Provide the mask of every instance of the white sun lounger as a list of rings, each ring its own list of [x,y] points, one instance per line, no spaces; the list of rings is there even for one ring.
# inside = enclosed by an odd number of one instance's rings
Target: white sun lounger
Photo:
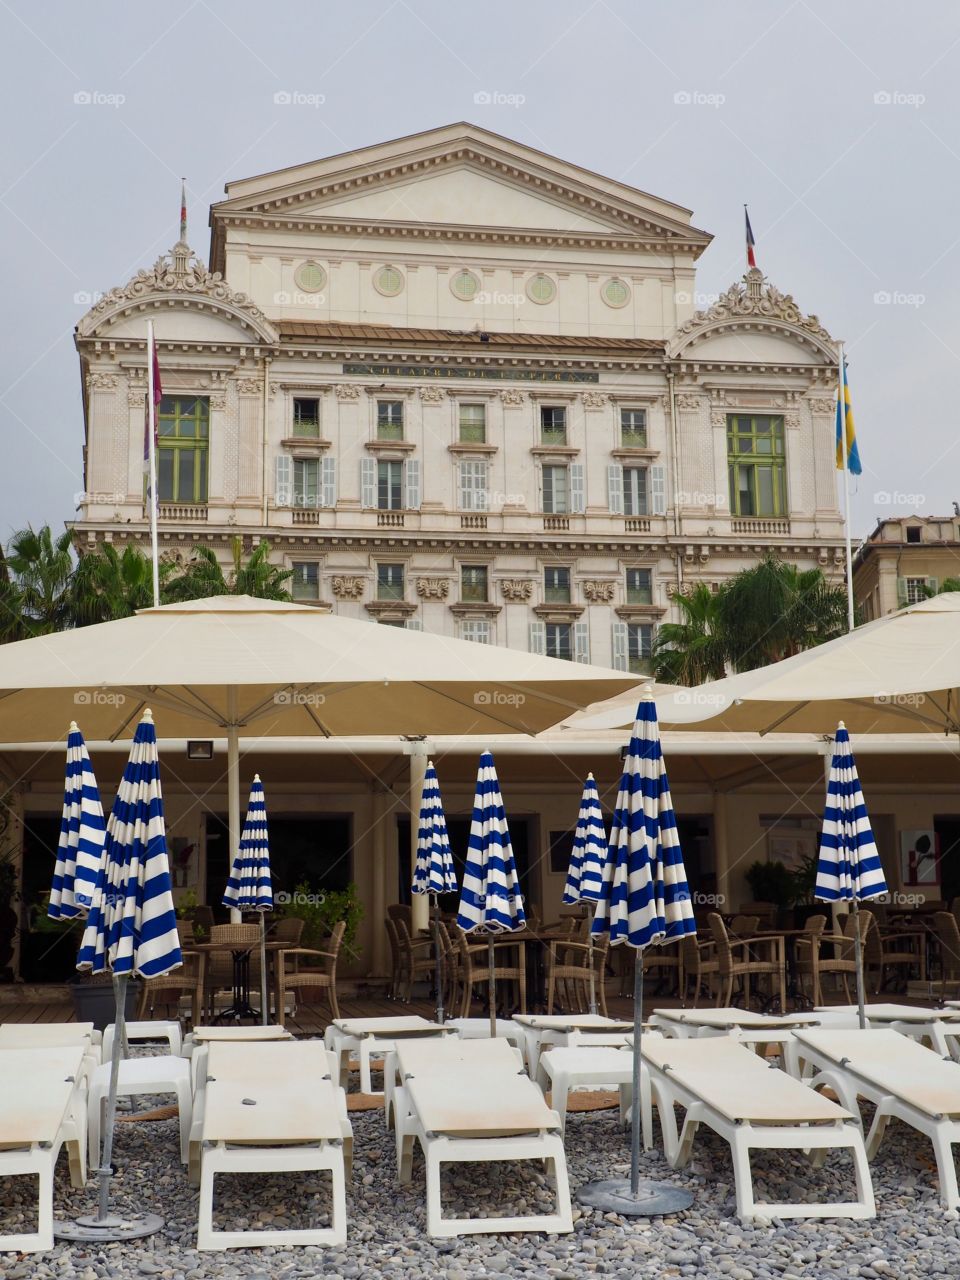
[[[84,1051],[82,1043],[71,1046],[47,1046],[40,1048],[3,1048],[0,1052],[0,1176],[36,1175],[39,1183],[37,1231],[0,1235],[0,1251],[30,1252],[53,1249],[53,1187],[55,1166],[62,1145],[67,1144],[72,1185],[83,1186],[86,1181],[84,1104],[82,1078]]]
[[[409,1116],[409,1103],[407,1099],[407,1112],[397,1115],[396,1103],[398,1091],[402,1084],[402,1069],[422,1075],[432,1070],[452,1070],[456,1066],[467,1072],[484,1069],[485,1065],[512,1072],[524,1070],[523,1050],[502,1038],[488,1038],[456,1038],[439,1041],[435,1038],[400,1040],[387,1054],[384,1065],[384,1112],[387,1126],[395,1125],[397,1130],[398,1163],[404,1138],[404,1122]],[[432,1052],[438,1043],[444,1045],[440,1055]],[[399,1052],[403,1048],[403,1069],[400,1062]],[[407,1144],[408,1155],[412,1148],[412,1137]]]
[[[554,1233],[573,1231],[568,1179],[559,1118],[546,1104],[538,1088],[525,1076],[519,1054],[505,1040],[403,1043],[396,1050],[396,1062],[404,1084],[396,1091],[399,1178],[404,1183],[412,1177],[412,1141],[419,1140],[426,1160],[427,1230],[434,1238],[486,1232],[531,1231]],[[556,1203],[555,1213],[514,1216],[445,1218],[441,1200],[441,1172],[443,1163],[544,1160],[555,1185]]]
[[[598,1090],[618,1089],[620,1097],[620,1119],[625,1124],[632,1105],[633,1057],[631,1048],[606,1047],[601,1045],[585,1047],[553,1047],[540,1054],[539,1067],[549,1082],[552,1106],[561,1119],[561,1131],[565,1133],[565,1123],[569,1092],[586,1089]],[[652,1109],[649,1074],[645,1065],[641,1062],[641,1115],[643,1146],[648,1150],[652,1148]]]
[[[633,1021],[620,1021],[600,1015],[588,1014],[571,1014],[567,1015],[516,1015],[514,1020],[523,1030],[525,1041],[525,1052],[529,1073],[532,1079],[544,1087],[546,1083],[546,1075],[539,1070],[539,1060],[541,1053],[552,1047],[574,1047],[587,1044],[611,1047],[623,1047],[627,1042],[627,1037],[633,1030]]]
[[[263,1245],[335,1245],[346,1241],[346,1162],[345,1139],[350,1129],[343,1092],[330,1076],[331,1060],[321,1041],[300,1042],[212,1044],[208,1050],[203,1107],[198,1234],[198,1249],[248,1248]],[[331,1226],[323,1228],[244,1230],[215,1230],[213,1224],[214,1176],[230,1172],[265,1173],[329,1169],[332,1180]]]
[[[874,1029],[890,1029],[921,1042],[928,1041],[934,1050],[943,1057],[960,1057],[960,1009],[914,1006],[896,1003],[866,1003],[865,1016],[868,1027]],[[856,1006],[841,1006],[839,1010],[851,1017],[850,1029],[859,1029]]]
[[[846,1107],[859,1117],[858,1097],[863,1097],[876,1105],[875,1117],[866,1142],[867,1157],[874,1157],[890,1119],[898,1118],[930,1139],[937,1159],[941,1201],[946,1208],[960,1208],[960,1197],[952,1148],[960,1139],[960,1065],[949,1057],[945,1059],[899,1032],[887,1029],[845,1031],[810,1031],[796,1035],[801,1057],[816,1072],[808,1083],[816,1088],[829,1085]]]
[[[809,1015],[770,1016],[732,1007],[701,1009],[654,1009],[653,1022],[665,1035],[681,1038],[706,1038],[725,1035],[754,1048],[761,1045],[776,1044],[780,1046],[784,1069],[792,1076],[799,1078],[799,1068],[792,1033],[796,1029],[810,1026]]]
[[[0,1026],[0,1048],[40,1049],[50,1047],[58,1048],[79,1046],[84,1049],[83,1073],[88,1078],[101,1061],[101,1033],[95,1029],[92,1022],[77,1023],[6,1023]]]
[[[214,1043],[261,1042],[288,1041],[293,1039],[292,1033],[283,1026],[273,1025],[257,1025],[246,1026],[238,1025],[201,1025],[196,1027],[184,1038],[181,1050],[182,1055],[191,1059],[191,1075],[192,1087],[196,1090],[197,1065],[199,1061],[198,1053],[204,1046]]]
[[[666,1158],[675,1169],[688,1162],[698,1126],[704,1122],[730,1144],[733,1162],[738,1216],[743,1220],[768,1221],[774,1217],[837,1217],[866,1218],[875,1216],[874,1195],[862,1134],[853,1115],[777,1068],[769,1066],[749,1048],[723,1036],[708,1040],[657,1038],[644,1039],[641,1052],[650,1071],[652,1092],[660,1114]],[[837,1147],[850,1148],[856,1173],[857,1199],[836,1203],[756,1203],[749,1155],[752,1149],[821,1150]],[[677,1102],[686,1109],[682,1132],[678,1138],[674,1106]]]
[[[359,1056],[360,1092],[373,1095],[370,1058],[387,1054],[400,1040],[420,1038],[436,1038],[458,1035],[457,1028],[451,1023],[438,1024],[416,1015],[350,1019],[337,1019],[326,1028],[324,1039],[327,1049],[337,1054],[339,1062],[339,1080],[344,1089],[348,1088],[350,1056],[355,1053]]]

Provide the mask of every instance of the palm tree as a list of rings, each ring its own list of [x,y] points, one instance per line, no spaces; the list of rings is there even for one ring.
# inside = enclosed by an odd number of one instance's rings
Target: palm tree
[[[845,589],[828,584],[820,568],[802,570],[781,560],[772,552],[763,556],[755,566],[736,575],[721,595],[721,626],[727,642],[729,660],[738,671],[751,670],[800,652],[843,634],[847,627],[847,606]]]
[[[248,595],[263,599],[290,600],[291,596],[284,584],[292,575],[292,571],[273,564],[269,561],[270,545],[266,540],[261,541],[244,564],[242,540],[236,537],[233,543],[233,567],[227,576],[214,553],[209,547],[198,547],[193,558],[178,577],[172,579],[165,588],[164,597],[170,601],[190,600],[228,594]]]
[[[81,556],[74,575],[73,602],[75,625],[79,626],[126,617],[153,604],[152,563],[138,546],[129,543],[121,552],[111,543],[104,543],[98,550]],[[165,562],[160,564],[161,588],[175,566]]]
[[[23,638],[25,633],[23,624],[22,599],[18,586],[12,579],[2,546],[0,546],[0,644]]]
[[[682,621],[675,623],[664,623],[658,628],[653,653],[655,675],[658,680],[681,685],[693,685],[724,677],[727,651],[723,633],[721,593],[712,592],[705,583],[698,583],[692,590],[675,593],[670,598],[680,612]]]
[[[8,580],[5,590],[9,605],[12,594],[8,588],[15,587],[19,602],[20,634],[34,636],[64,629],[72,625],[72,582],[74,567],[72,551],[72,535],[68,530],[55,539],[48,525],[36,530],[30,527],[14,533],[7,550],[6,563],[14,581]]]

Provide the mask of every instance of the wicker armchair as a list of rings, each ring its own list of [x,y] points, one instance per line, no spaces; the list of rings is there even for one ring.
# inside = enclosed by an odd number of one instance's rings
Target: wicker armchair
[[[285,1025],[287,992],[294,994],[306,990],[326,990],[331,1015],[334,1019],[340,1017],[336,989],[336,973],[339,954],[346,927],[345,921],[339,921],[334,927],[323,950],[299,947],[276,951],[276,1007],[280,1025]],[[305,960],[311,967],[303,965]]]
[[[406,920],[398,916],[392,922],[396,934],[400,957],[400,966],[403,976],[404,993],[401,998],[408,1004],[412,998],[413,985],[420,978],[432,978],[435,974],[434,944],[432,938],[426,937],[413,938]]]
[[[687,934],[681,938],[679,946],[680,976],[680,994],[681,1002],[684,1006],[689,997],[691,982],[693,986],[693,1000],[692,1007],[696,1008],[700,997],[705,987],[709,995],[714,980],[719,978],[720,967],[716,946],[713,942],[699,943],[695,934]]]
[[[479,988],[479,994],[482,1000],[488,996],[490,975],[489,960],[489,948],[486,941],[469,944],[465,933],[459,929],[455,929],[457,953],[459,958],[460,984],[462,991],[462,1001],[459,1012],[460,1017],[469,1017],[474,988]],[[509,981],[518,983],[520,1010],[526,1012],[526,966],[501,963],[494,949],[494,977],[497,982]]]
[[[233,989],[234,973],[233,951],[247,950],[251,953],[249,957],[251,991],[259,989],[259,953],[257,949],[260,936],[259,924],[237,924],[215,925],[210,929],[210,942],[225,949],[211,952],[207,956],[205,979],[205,1001],[211,1017],[216,1015],[216,997],[219,992]]]
[[[770,979],[771,995],[779,994],[780,1010],[785,1010],[786,989],[783,938],[775,935],[731,939],[721,916],[717,913],[710,913],[708,920],[719,964],[717,998],[717,1005],[729,1006],[732,1002],[734,986],[738,980],[742,982],[744,1007],[749,1008],[751,979]]]
[[[868,912],[860,912],[856,917],[850,912],[842,920],[842,932],[838,934],[820,934],[810,942],[809,973],[812,978],[814,1003],[819,1006],[824,1004],[823,977],[839,978],[847,1002],[851,1001],[850,978],[856,979],[854,920],[859,919],[861,942],[863,946],[867,931],[876,924]],[[833,954],[827,958],[824,954],[824,944],[832,944]],[[800,973],[805,972],[801,964]]]
[[[565,1012],[587,1011],[589,1004],[589,988],[592,957],[592,964],[597,1003],[602,1016],[607,1017],[605,982],[606,959],[609,943],[608,936],[594,940],[592,948],[585,942],[563,940],[549,943],[547,957],[547,1014],[552,1016],[558,984],[563,984]]]
[[[948,987],[955,995],[960,994],[960,926],[955,912],[942,911],[934,913],[933,922],[936,935],[939,945],[941,977],[941,999],[947,998]]]
[[[888,970],[904,970],[904,986],[911,970],[916,970],[918,978],[923,982],[926,978],[926,947],[928,935],[925,929],[888,931],[882,931],[872,910],[861,909],[860,915],[869,917],[870,922],[864,934],[864,969],[875,969],[877,974],[875,993],[879,993],[884,985]]]
[[[804,925],[803,933],[794,939],[794,950],[796,974],[801,991],[806,995],[806,982],[808,978],[812,989],[810,998],[813,1003],[818,1003],[818,997],[816,975],[816,963],[819,956],[820,944],[828,918],[823,914],[816,914],[808,917]]]
[[[177,927],[183,958],[182,967],[160,977],[143,980],[136,1016],[137,1020],[153,1017],[156,1006],[174,1005],[179,1018],[179,1006],[181,994],[190,995],[192,1024],[196,1025],[202,1021],[204,998],[205,958],[202,953],[190,950],[190,944],[194,941],[192,924],[188,921],[177,921]]]

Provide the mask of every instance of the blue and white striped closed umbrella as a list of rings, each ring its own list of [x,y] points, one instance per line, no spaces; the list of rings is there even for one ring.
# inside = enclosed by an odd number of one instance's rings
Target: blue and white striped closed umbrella
[[[417,853],[412,890],[416,894],[430,893],[441,894],[457,892],[458,887],[437,774],[432,760],[426,770],[421,798],[418,832]]]
[[[161,976],[182,964],[167,851],[156,736],[152,714],[148,709],[139,723],[107,827],[104,851],[76,967],[97,972],[109,970],[118,976],[140,974],[147,978]]]
[[[596,901],[601,893],[603,869],[607,850],[607,839],[599,796],[594,776],[591,772],[584,785],[569,867],[562,900],[566,904],[574,904],[583,901]]]
[[[456,892],[458,887],[440,789],[434,763],[429,761],[425,773],[420,808],[416,859],[412,889],[413,894],[433,894],[434,910],[435,975],[437,998],[437,1022],[444,1023],[443,990],[443,957],[440,933],[439,908],[436,895]]]
[[[854,922],[854,955],[856,972],[858,1015],[861,1028],[866,1027],[862,948],[858,905],[860,901],[885,894],[887,887],[845,725],[841,720],[835,736],[819,850],[814,899],[831,903],[843,901],[852,903]]]
[[[264,789],[258,773],[252,783],[246,816],[238,848],[222,898],[222,905],[235,909],[268,912],[273,910],[273,898],[269,851],[268,829]]]
[[[643,969],[642,952],[647,946],[695,933],[695,922],[667,776],[664,765],[653,693],[645,692],[640,701],[617,796],[602,883],[592,929],[593,935],[609,934],[611,945],[626,945],[635,949],[634,1031],[633,1042],[633,1116],[631,1130],[631,1174],[628,1190],[635,1202],[639,1196],[641,1047],[642,1029]]]
[[[101,799],[85,742],[76,722],[72,722],[69,731],[66,756],[65,790],[58,849],[47,914],[51,919],[73,919],[85,914],[90,908],[100,868],[106,836],[106,829]]]
[[[494,938],[496,934],[524,929],[526,921],[509,831],[492,753],[483,752],[479,764],[467,856],[457,920],[458,925],[464,933],[486,933],[488,941],[488,959],[490,1034],[496,1036],[496,1006]]]

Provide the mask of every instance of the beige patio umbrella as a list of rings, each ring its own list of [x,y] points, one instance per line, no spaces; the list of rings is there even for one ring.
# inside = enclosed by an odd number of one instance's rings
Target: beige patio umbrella
[[[627,690],[636,680],[627,673],[328,614],[301,604],[232,597],[215,597],[143,610],[129,618],[17,642],[0,647],[0,743],[58,740],[81,706],[87,739],[117,739],[132,729],[146,705],[153,707],[163,737],[210,737],[219,729],[227,735],[231,856],[235,855],[240,831],[239,744],[240,736],[487,735],[508,732],[534,734],[591,703]]]
[[[661,728],[795,733],[832,733],[841,719],[852,734],[878,733],[951,734],[960,732],[960,593],[945,593],[896,612],[827,643],[767,667],[656,697]],[[578,729],[622,728],[629,724],[628,702],[579,718]]]

